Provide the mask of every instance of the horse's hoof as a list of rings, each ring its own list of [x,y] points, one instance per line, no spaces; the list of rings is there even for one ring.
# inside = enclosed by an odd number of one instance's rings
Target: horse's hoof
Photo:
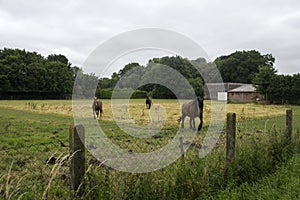
[[[203,128],[202,127],[203,126],[198,127],[198,131],[199,131]]]

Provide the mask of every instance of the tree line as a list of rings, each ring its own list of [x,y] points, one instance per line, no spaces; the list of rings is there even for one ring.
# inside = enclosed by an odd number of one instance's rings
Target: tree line
[[[259,66],[259,72],[255,75],[253,79],[253,83],[256,87],[257,91],[264,95],[265,101],[269,102],[273,104],[296,104],[300,105],[300,73],[295,74],[293,75],[289,75],[277,74],[277,70],[275,68],[268,66]]]
[[[41,99],[45,98],[50,99],[55,99],[70,98],[72,94],[74,83],[78,72],[92,80],[98,81],[98,86],[95,94],[101,98],[110,98],[114,88],[124,91],[132,89],[135,91],[132,95],[133,98],[143,98],[147,95],[157,98],[187,98],[191,91],[188,90],[181,81],[173,80],[177,77],[167,75],[159,72],[160,66],[166,66],[175,70],[186,79],[198,96],[204,96],[204,83],[209,82],[220,82],[220,77],[226,82],[230,82],[247,83],[252,84],[264,95],[266,100],[275,103],[299,103],[300,89],[300,74],[290,75],[278,75],[276,69],[274,68],[275,58],[270,54],[263,55],[259,52],[255,50],[247,51],[237,51],[229,55],[217,57],[213,62],[208,62],[203,58],[192,60],[178,56],[167,56],[159,58],[151,58],[145,66],[135,62],[126,64],[120,71],[112,73],[111,77],[98,77],[93,74],[85,74],[80,67],[74,66],[70,63],[66,56],[53,54],[45,57],[35,52],[29,52],[24,50],[4,48],[0,50],[0,98],[3,99]],[[177,94],[174,94],[172,90],[158,83],[159,79],[176,86]],[[84,94],[87,86],[82,85],[82,94]],[[149,84],[140,84],[144,82]]]
[[[68,59],[63,55],[55,55],[55,54],[47,56],[46,58],[36,52],[29,52],[24,50],[4,48],[0,50],[0,95],[1,99],[8,99],[10,98],[19,99],[29,98],[27,99],[35,98],[39,99],[44,98],[58,98],[58,99],[70,97],[72,90],[76,74],[79,69],[78,67],[72,67]]]

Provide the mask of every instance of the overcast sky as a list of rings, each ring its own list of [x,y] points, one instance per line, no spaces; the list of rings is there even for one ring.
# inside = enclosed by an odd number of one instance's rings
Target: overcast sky
[[[0,0],[0,48],[19,48],[40,53],[44,56],[51,54],[64,54],[73,65],[81,66],[95,48],[112,37],[124,32],[142,28],[158,28],[171,30],[187,36],[201,46],[213,61],[218,56],[231,54],[237,50],[257,50],[264,54],[271,53],[276,59],[275,67],[279,73],[288,74],[300,73],[300,0],[294,0],[213,0],[187,0],[183,1],[169,0],[111,0],[107,1],[101,0],[96,1],[82,0]],[[136,61],[143,62],[140,58],[136,58]]]

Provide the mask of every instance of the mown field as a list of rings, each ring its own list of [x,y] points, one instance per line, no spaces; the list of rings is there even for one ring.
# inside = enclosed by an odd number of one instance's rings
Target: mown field
[[[61,115],[68,116],[72,116],[72,100],[16,100],[18,101],[10,100],[11,101],[2,100],[0,103],[0,108],[10,108],[18,110],[22,110],[40,113],[44,114],[48,113]],[[227,112],[236,112],[238,117],[257,118],[261,117],[270,116],[282,115],[285,113],[285,109],[291,106],[271,105],[266,105],[258,104],[249,103],[245,104],[227,104],[226,107]],[[176,100],[172,100],[154,99],[153,104],[154,108],[158,107],[160,106],[164,108],[167,113],[168,121],[174,125],[181,113],[180,108],[180,103]],[[133,99],[129,101],[129,109],[130,113],[135,120],[147,119],[149,116],[145,114],[146,110],[145,103],[145,99]],[[103,105],[104,113],[103,120],[112,120],[113,116],[112,115],[111,100],[103,100]],[[211,108],[211,101],[205,101],[204,106],[205,120],[208,120]]]
[[[87,171],[85,180],[86,184],[85,193],[74,198],[97,199],[195,199],[199,198],[212,199],[229,199],[233,197],[227,195],[225,191],[235,191],[237,198],[245,186],[247,190],[255,189],[257,181],[268,176],[276,176],[276,168],[290,162],[287,167],[292,167],[293,163],[298,166],[298,160],[296,156],[299,152],[299,134],[300,126],[297,122],[300,118],[300,107],[292,106],[293,112],[293,143],[287,143],[284,136],[285,130],[285,111],[289,106],[260,105],[256,104],[226,104],[226,112],[237,112],[237,158],[224,177],[226,169],[225,156],[225,133],[221,134],[217,145],[209,155],[202,159],[198,156],[202,141],[211,120],[211,101],[205,101],[204,116],[204,126],[192,143],[185,156],[184,160],[180,159],[162,170],[144,174],[125,173],[112,170],[100,165],[91,155],[87,155]],[[74,123],[72,115],[72,100],[53,100],[31,101],[0,101],[0,151],[1,155],[0,172],[0,198],[9,199],[56,199],[69,198],[68,138],[70,125]],[[160,148],[170,141],[179,127],[180,105],[177,100],[164,100],[154,99],[153,109],[163,109],[167,119],[162,130],[154,137],[143,139],[136,139],[128,136],[117,126],[114,120],[110,101],[104,99],[104,117],[98,121],[111,141],[122,148],[132,152],[148,152]],[[150,112],[145,109],[144,100],[130,100],[129,111],[131,120],[135,121],[138,125],[145,126],[153,119]],[[300,178],[296,176],[294,181],[299,183]],[[246,199],[256,199],[250,195]],[[293,189],[290,193],[299,193]]]

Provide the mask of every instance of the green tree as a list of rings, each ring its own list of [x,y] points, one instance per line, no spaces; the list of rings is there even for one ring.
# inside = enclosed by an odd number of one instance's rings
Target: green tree
[[[264,95],[265,100],[267,101],[269,100],[268,97],[270,95],[272,83],[274,78],[275,78],[277,70],[274,67],[267,65],[263,66],[260,66],[259,69],[258,73],[256,73],[253,79],[253,84],[257,91]]]
[[[220,74],[219,70],[217,68],[215,63],[209,63],[203,58],[199,58],[195,60],[192,60],[191,62],[196,69],[201,72],[201,76],[205,78],[205,82],[210,83],[216,83],[223,82],[223,81]]]
[[[291,94],[292,94],[291,98],[291,102],[295,102],[293,103],[298,104],[300,105],[300,73],[299,73],[292,75],[291,86]]]
[[[35,52],[29,52],[24,50],[4,48],[5,49],[0,49],[0,89],[1,93],[9,93],[23,95],[30,94],[34,94],[33,97],[37,97],[44,98],[42,95],[47,93],[50,98],[62,97],[71,94],[75,77],[75,72],[79,67],[73,69],[67,58],[62,55],[49,55],[46,60],[42,55]],[[25,96],[26,98],[30,98],[30,96]],[[54,96],[50,97],[52,93]]]
[[[227,56],[221,56],[215,59],[214,63],[216,64],[220,72],[224,82],[232,82],[247,83],[251,83],[253,78],[254,78],[255,74],[259,72],[259,66],[267,66],[272,67],[274,62],[275,62],[275,58],[271,54],[261,55],[261,53],[255,50],[250,51],[237,51]]]
[[[69,68],[71,65],[71,64],[67,58],[66,56],[59,54],[60,55],[52,54],[47,56],[47,61],[50,62],[59,62],[64,64],[68,66]]]
[[[271,83],[269,87],[270,89],[269,94],[270,92],[269,99],[270,101],[275,102],[273,103],[279,102],[282,104],[283,104],[288,100],[290,99],[291,95],[291,86],[292,76],[286,75],[280,74],[282,75],[273,75],[275,76],[271,79]]]
[[[150,59],[147,65],[145,75],[152,70],[156,70],[154,69],[160,66],[154,64],[160,64],[171,68],[175,70],[185,78],[190,84],[193,88],[196,95],[203,96],[203,80],[201,75],[197,68],[201,66],[199,60],[197,66],[193,64],[187,58],[183,58],[179,56],[174,56],[170,57],[166,56],[161,58],[156,58]],[[149,84],[144,87],[140,88],[152,93],[156,98],[176,98],[176,96],[167,88],[163,86],[155,84]],[[187,95],[193,91],[189,91],[183,86],[181,86],[182,82],[175,80],[173,76],[167,76],[163,75],[163,77],[158,73],[156,77],[148,77],[151,79],[159,78],[171,84],[177,85],[176,89],[178,94],[180,98],[191,98]],[[207,64],[205,60],[200,61]]]
[[[111,88],[115,87],[112,85],[112,79],[108,78],[109,77],[104,77],[99,79],[98,87],[102,89]]]
[[[124,68],[119,71],[118,76],[119,78],[118,87],[123,88],[128,88],[137,89],[138,86],[142,76],[143,76],[145,70],[143,66],[139,65],[139,63],[134,63],[136,62],[132,63],[126,64]]]
[[[118,73],[118,77],[120,78],[125,75],[125,74],[136,68],[140,68],[141,67],[139,63],[135,62],[127,64],[126,64],[123,69],[120,69]],[[136,74],[137,72],[138,71],[134,70],[135,72]],[[141,71],[142,73],[142,68]]]

